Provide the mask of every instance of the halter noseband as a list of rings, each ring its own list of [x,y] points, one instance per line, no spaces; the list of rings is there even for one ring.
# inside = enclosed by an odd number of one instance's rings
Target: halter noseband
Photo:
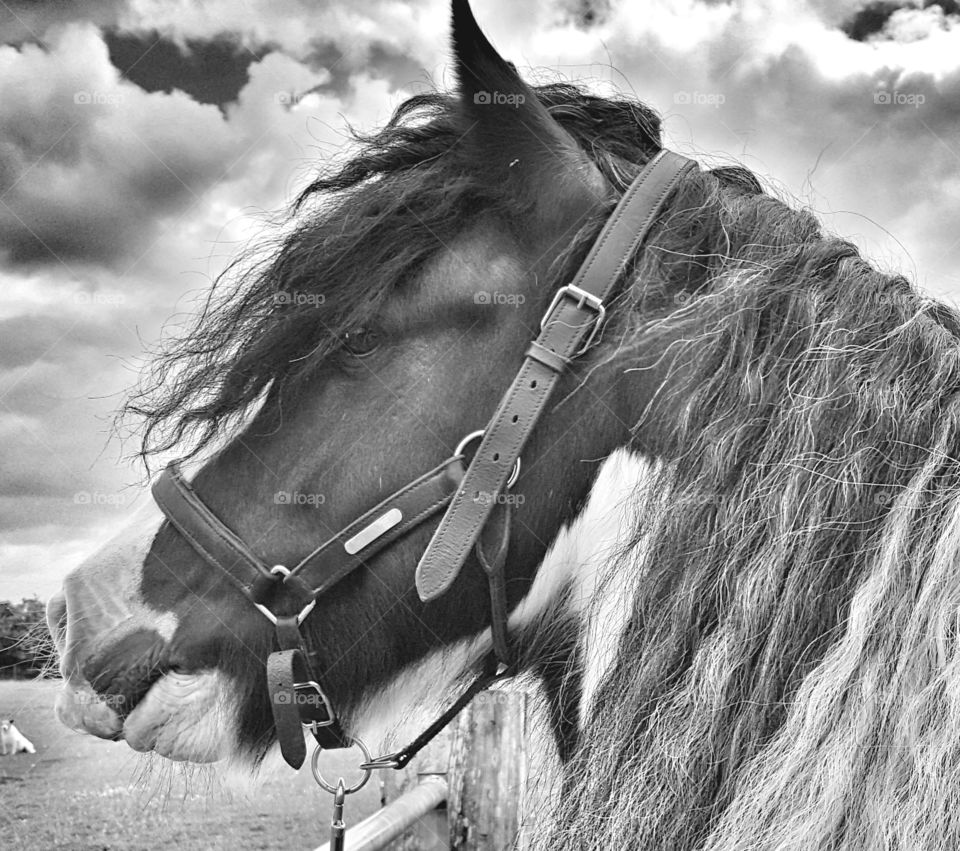
[[[511,507],[499,500],[478,498],[478,494],[497,495],[510,488],[519,473],[520,454],[561,375],[572,361],[592,348],[606,315],[605,305],[626,265],[641,244],[671,191],[696,163],[664,149],[647,164],[621,198],[573,280],[557,291],[542,319],[540,335],[526,349],[523,364],[485,429],[466,436],[450,458],[373,507],[291,567],[266,565],[204,504],[173,462],[153,485],[153,497],[171,524],[206,562],[222,571],[275,627],[279,648],[267,657],[267,678],[277,735],[285,761],[298,769],[307,755],[302,730],[308,727],[322,748],[342,748],[351,744],[306,650],[300,628],[319,596],[392,543],[442,510],[447,509],[416,569],[417,591],[424,602],[446,593],[473,549],[487,577],[490,591],[493,650],[487,657],[482,671],[460,697],[412,743],[396,753],[369,761],[364,768],[402,767],[478,692],[511,671],[512,657],[507,628],[508,613],[504,569],[510,538]],[[481,441],[468,468],[464,468],[464,450],[477,437]],[[487,553],[485,538],[494,535],[494,553]],[[283,600],[281,615],[269,604]]]

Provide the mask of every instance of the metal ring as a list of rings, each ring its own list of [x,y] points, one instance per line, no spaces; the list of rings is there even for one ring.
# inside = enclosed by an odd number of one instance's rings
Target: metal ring
[[[486,430],[482,429],[467,434],[458,444],[454,451],[454,456],[461,456],[466,446],[473,440],[478,438],[482,438]]]
[[[316,783],[332,794],[337,794],[338,790],[337,786],[331,785],[323,776],[319,769],[319,758],[324,749],[317,744],[311,759],[311,770]],[[354,785],[343,790],[344,795],[355,793],[365,786],[372,774],[372,769],[365,767],[362,779]],[[350,742],[360,748],[364,756],[364,763],[369,763],[371,759],[371,753],[363,741],[354,737]],[[340,778],[341,783],[344,778]]]
[[[465,448],[472,440],[482,438],[485,433],[484,428],[467,434],[458,444],[454,451],[454,456],[462,456]],[[521,459],[518,457],[515,462],[513,469],[506,483],[506,488],[509,489],[516,483],[520,473],[521,463]]]

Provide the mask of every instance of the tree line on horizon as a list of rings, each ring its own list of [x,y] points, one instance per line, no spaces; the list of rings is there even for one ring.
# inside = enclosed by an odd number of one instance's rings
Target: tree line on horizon
[[[57,653],[45,622],[45,603],[36,597],[22,599],[20,603],[9,601],[0,601],[0,678],[25,678],[52,675],[56,674]]]

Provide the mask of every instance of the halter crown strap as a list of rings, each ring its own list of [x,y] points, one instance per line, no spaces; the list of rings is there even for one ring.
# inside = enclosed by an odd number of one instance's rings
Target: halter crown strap
[[[488,496],[501,493],[527,440],[569,360],[585,352],[593,344],[605,316],[604,300],[611,294],[626,265],[647,234],[670,193],[696,164],[692,160],[663,149],[641,172],[622,197],[571,284],[561,287],[544,315],[539,336],[528,348],[521,368],[484,433],[484,437],[462,482],[416,569],[416,586],[421,599],[427,602],[445,593],[456,579],[496,502]]]

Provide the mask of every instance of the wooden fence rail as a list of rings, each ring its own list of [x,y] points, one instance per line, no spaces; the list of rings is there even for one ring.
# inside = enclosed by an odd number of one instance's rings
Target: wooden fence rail
[[[447,798],[447,782],[442,775],[427,776],[412,789],[347,831],[345,846],[350,851],[376,851],[389,847],[390,843],[401,837],[421,819],[445,803]],[[320,847],[315,851],[329,851],[329,844]]]
[[[497,689],[478,695],[425,751],[403,771],[387,773],[384,782],[385,807],[346,831],[345,851],[448,851],[501,851],[514,847],[521,824],[521,808],[527,780],[526,736],[528,701],[526,692]],[[328,851],[327,844],[314,851]]]

